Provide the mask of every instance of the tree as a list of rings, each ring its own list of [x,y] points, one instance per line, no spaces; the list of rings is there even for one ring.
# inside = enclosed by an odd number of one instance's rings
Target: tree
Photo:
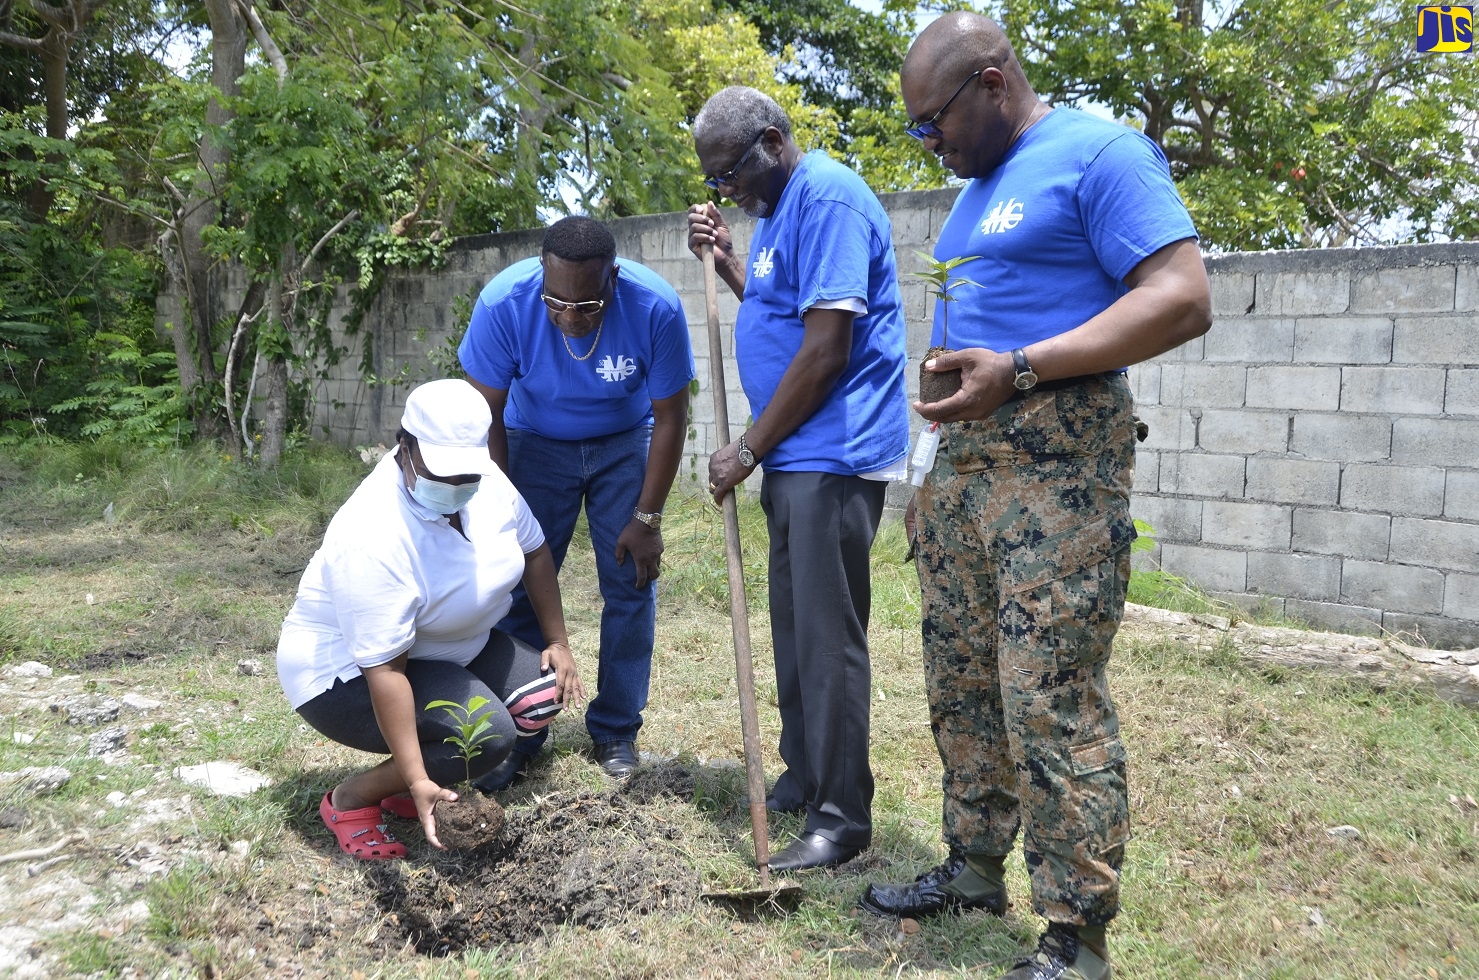
[[[1233,250],[1460,238],[1479,231],[1474,164],[1479,100],[1479,66],[1472,57],[1417,54],[1410,8],[1372,0],[1340,0],[1320,6],[1291,0],[1246,0],[1225,5],[1192,0],[1158,0],[1148,3],[1101,0],[1078,4],[1007,0],[1002,19],[1036,88],[1053,102],[1097,102],[1144,131],[1162,147],[1206,243]]]

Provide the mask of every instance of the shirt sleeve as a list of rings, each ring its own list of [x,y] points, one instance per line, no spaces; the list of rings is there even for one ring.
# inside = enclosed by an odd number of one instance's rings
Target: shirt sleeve
[[[325,565],[324,582],[336,613],[340,631],[355,662],[363,669],[388,663],[413,646],[416,634],[416,617],[423,604],[421,589],[409,565],[358,549],[340,553]]]
[[[508,390],[517,372],[518,357],[513,345],[513,331],[509,329],[506,316],[496,311],[480,296],[474,307],[468,327],[458,351],[459,359],[466,374],[480,383],[496,390]]]
[[[824,302],[868,296],[873,228],[861,213],[840,201],[816,201],[806,209],[806,216],[798,231],[798,310],[804,311]]]
[[[688,324],[681,303],[664,301],[653,306],[652,359],[647,381],[648,392],[653,401],[667,398],[676,394],[696,376],[696,372]]]
[[[1088,165],[1079,184],[1079,204],[1088,237],[1103,269],[1118,281],[1122,281],[1140,261],[1171,243],[1198,235],[1170,174],[1168,164],[1159,147],[1137,131],[1129,130],[1109,142]]]

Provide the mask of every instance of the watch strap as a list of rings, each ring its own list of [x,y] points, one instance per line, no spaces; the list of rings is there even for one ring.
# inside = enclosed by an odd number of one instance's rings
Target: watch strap
[[[1013,383],[1016,388],[1023,391],[1030,391],[1038,382],[1038,377],[1031,367],[1023,349],[1017,348],[1010,352],[1014,368],[1014,374]]]
[[[634,507],[633,514],[633,518],[645,524],[654,529],[660,528],[662,517],[662,511],[652,512],[644,512],[639,509]]]

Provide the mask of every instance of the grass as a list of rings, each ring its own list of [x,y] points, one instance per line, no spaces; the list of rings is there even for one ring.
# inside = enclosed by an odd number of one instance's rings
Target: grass
[[[309,976],[408,978],[615,976],[995,976],[1035,938],[1021,858],[1008,865],[1015,907],[1004,922],[976,915],[926,922],[914,936],[852,909],[867,880],[909,878],[939,860],[939,767],[928,726],[920,672],[918,591],[897,524],[881,532],[874,563],[872,764],[877,777],[875,845],[864,873],[805,875],[806,899],[790,917],[743,923],[713,906],[591,930],[554,928],[542,941],[438,959],[383,946],[384,919],[361,870],[332,854],[316,821],[317,798],[364,756],[317,738],[285,705],[270,666],[278,625],[325,522],[366,470],[350,455],[320,448],[291,458],[279,475],[261,475],[204,450],[142,456],[98,446],[29,449],[0,460],[0,665],[32,658],[80,675],[96,694],[140,693],[165,704],[122,722],[134,731],[122,764],[87,757],[85,737],[18,681],[0,699],[0,770],[64,764],[74,779],[57,795],[35,799],[0,783],[0,807],[23,807],[32,824],[0,833],[0,853],[44,845],[79,827],[91,836],[77,858],[28,880],[19,863],[0,866],[11,920],[54,924],[40,937],[55,976],[257,976],[299,970]],[[1472,711],[1403,690],[1377,691],[1328,677],[1248,666],[1225,633],[1139,626],[1122,631],[1111,675],[1131,760],[1133,840],[1124,872],[1124,910],[1111,932],[1117,975],[1135,978],[1479,977],[1479,810],[1479,726]],[[716,887],[752,882],[739,738],[721,522],[715,508],[688,498],[669,507],[653,684],[641,747],[707,764],[692,806],[672,808],[695,866]],[[757,505],[740,508],[767,774],[777,775],[775,694],[764,595],[765,532]],[[589,546],[576,542],[561,583],[583,676],[593,683],[600,609]],[[514,799],[576,786],[599,788],[579,716],[558,718],[547,763]],[[275,785],[244,800],[190,793],[168,775],[174,767],[227,757],[267,773]],[[268,667],[259,676],[240,675],[235,663],[250,656]],[[776,837],[803,829],[799,816],[776,820]],[[1328,828],[1355,825],[1359,840],[1333,838]],[[150,847],[170,859],[164,870],[148,870]],[[103,798],[117,790],[131,802],[115,808]]]

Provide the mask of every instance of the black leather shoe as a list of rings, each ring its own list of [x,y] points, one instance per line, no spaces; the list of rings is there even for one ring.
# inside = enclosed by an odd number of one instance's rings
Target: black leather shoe
[[[639,759],[634,741],[615,741],[595,745],[593,749],[594,758],[607,774],[618,780],[625,780],[639,764]]]
[[[532,762],[535,756],[514,750],[510,752],[491,770],[473,781],[472,786],[486,793],[497,792],[506,788],[522,775]]]
[[[948,911],[966,911],[982,909],[1001,917],[1006,913],[1008,901],[1005,887],[981,899],[967,900],[944,890],[944,886],[962,874],[967,868],[963,855],[955,854],[943,864],[922,875],[912,883],[900,885],[882,884],[869,885],[859,900],[860,907],[875,914],[916,919]]]
[[[770,857],[769,868],[774,871],[793,871],[823,867],[835,867],[857,856],[864,848],[840,845],[816,833],[805,832],[795,842]]]
[[[766,806],[769,811],[782,814],[799,814],[805,812],[806,806],[804,802],[798,802],[794,804],[784,803],[780,801],[773,795],[766,796]]]

